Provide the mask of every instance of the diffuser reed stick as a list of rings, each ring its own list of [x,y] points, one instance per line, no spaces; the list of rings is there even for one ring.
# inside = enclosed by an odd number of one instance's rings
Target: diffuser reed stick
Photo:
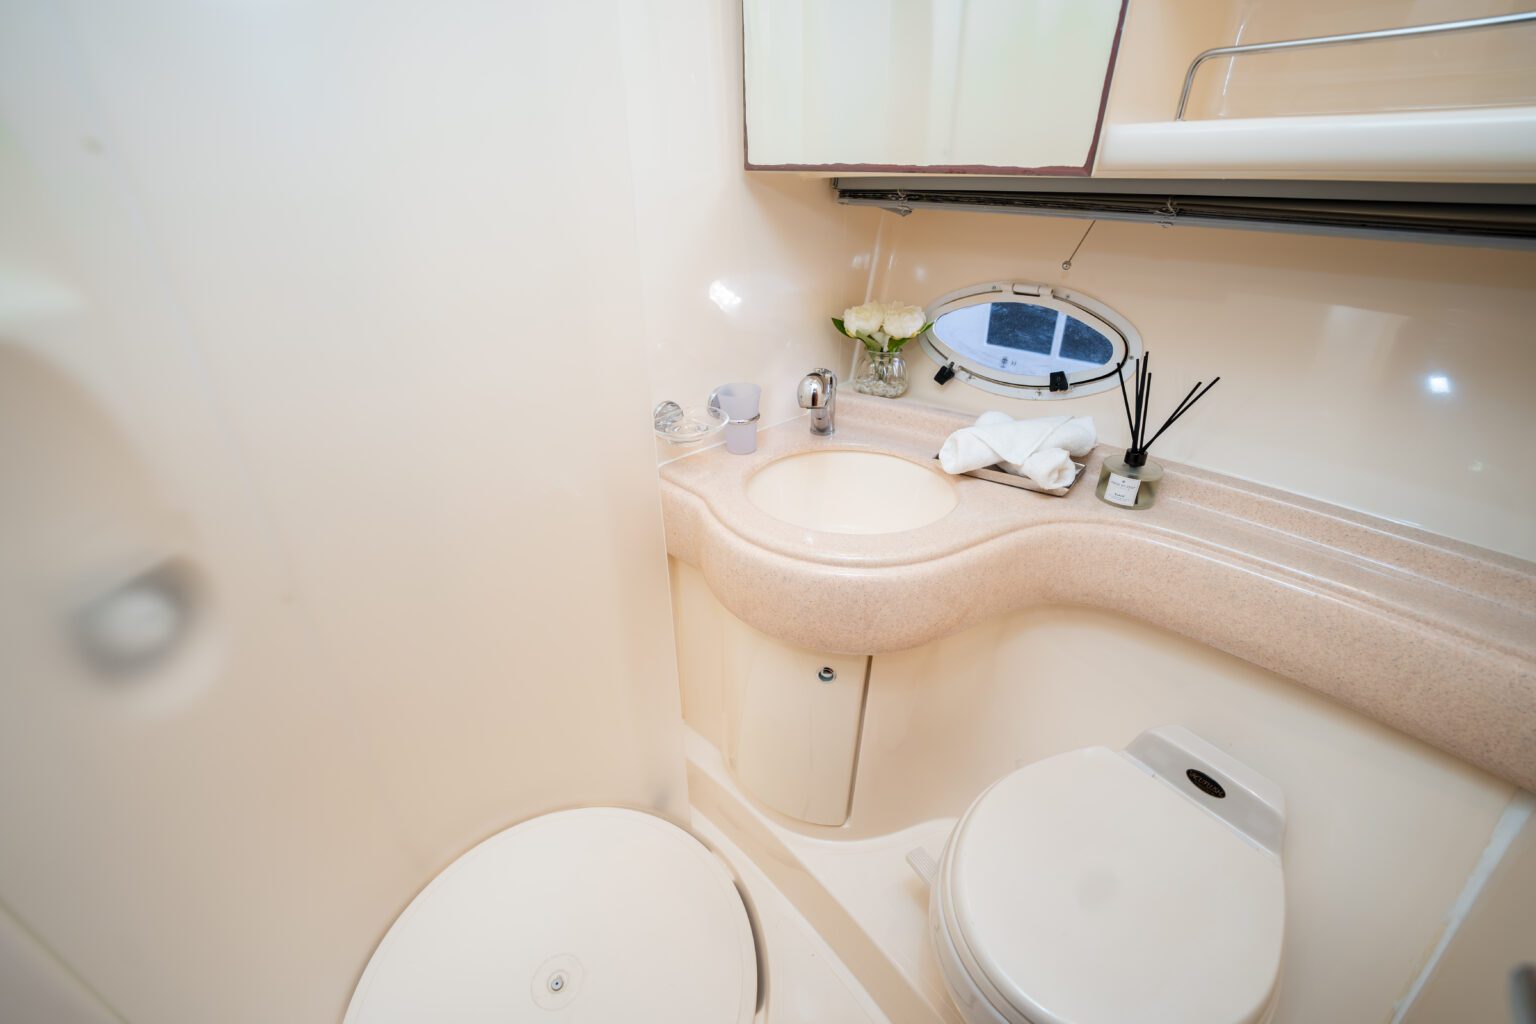
[[[1158,429],[1147,439],[1147,431],[1152,379],[1150,368],[1150,353],[1146,352],[1141,359],[1133,360],[1133,372],[1136,380],[1134,411],[1127,390],[1123,373],[1118,377],[1132,442],[1126,452],[1126,462],[1132,465],[1143,465],[1146,461],[1147,452],[1158,437],[1209,392],[1221,378],[1217,376],[1201,390],[1204,381],[1198,381]]]
[[[1197,382],[1156,430],[1150,430],[1153,375],[1150,369],[1150,353],[1144,353],[1142,357],[1133,361],[1133,388],[1128,388],[1123,371],[1118,376],[1131,442],[1122,458],[1105,458],[1097,493],[1103,501],[1129,508],[1143,509],[1151,507],[1162,472],[1161,467],[1147,460],[1148,450],[1165,431],[1184,415],[1220,381],[1219,375],[1209,383]]]

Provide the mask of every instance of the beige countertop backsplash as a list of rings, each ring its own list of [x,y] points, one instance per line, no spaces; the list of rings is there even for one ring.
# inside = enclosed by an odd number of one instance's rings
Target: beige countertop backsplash
[[[960,502],[947,516],[917,530],[875,535],[818,533],[773,519],[747,501],[745,483],[752,473],[774,459],[819,449],[870,449],[901,455],[929,466],[947,433],[972,421],[968,415],[845,393],[839,397],[837,434],[813,437],[802,418],[760,431],[757,453],[734,457],[718,446],[669,463],[661,469],[668,552],[700,569],[723,604],[743,621],[787,643],[827,652],[879,654],[915,647],[1008,612],[1043,604],[1085,605],[1119,612],[1223,650],[1295,681],[1522,787],[1536,789],[1536,564],[1220,474],[1169,464],[1156,507],[1135,513],[1101,503],[1093,493],[1105,445],[1089,456],[1085,476],[1066,498],[1052,497],[966,477],[954,478]]]

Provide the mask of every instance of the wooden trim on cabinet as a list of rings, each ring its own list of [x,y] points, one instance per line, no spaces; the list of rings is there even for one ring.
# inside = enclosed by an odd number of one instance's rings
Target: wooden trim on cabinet
[[[1085,173],[1090,174],[1096,161],[1097,152],[1107,109],[1107,104],[1124,29],[1129,0],[1122,0],[1120,12],[1113,39],[1093,135],[1085,167]]]

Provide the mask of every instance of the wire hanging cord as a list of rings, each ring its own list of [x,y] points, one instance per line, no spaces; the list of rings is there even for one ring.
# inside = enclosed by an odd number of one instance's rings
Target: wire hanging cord
[[[1203,381],[1197,382],[1170,415],[1148,440],[1147,433],[1152,377],[1150,369],[1150,352],[1145,352],[1142,357],[1133,362],[1135,378],[1134,405],[1127,390],[1123,373],[1120,377],[1120,387],[1131,438],[1128,452],[1137,453],[1144,459],[1148,449],[1165,431],[1216,385],[1221,378],[1217,376],[1201,390]]]
[[[1098,221],[1096,219],[1091,221],[1080,240],[1074,248],[1069,256],[1061,265],[1062,271],[1069,271],[1072,267],[1074,259],[1085,242]]]

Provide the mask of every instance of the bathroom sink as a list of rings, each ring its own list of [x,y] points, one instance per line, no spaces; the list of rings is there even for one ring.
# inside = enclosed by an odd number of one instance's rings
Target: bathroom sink
[[[958,503],[953,483],[943,474],[900,457],[869,451],[827,450],[791,456],[769,463],[750,478],[746,487],[748,500],[762,511],[781,521],[821,532],[852,534],[882,534],[914,529],[939,520]]]

